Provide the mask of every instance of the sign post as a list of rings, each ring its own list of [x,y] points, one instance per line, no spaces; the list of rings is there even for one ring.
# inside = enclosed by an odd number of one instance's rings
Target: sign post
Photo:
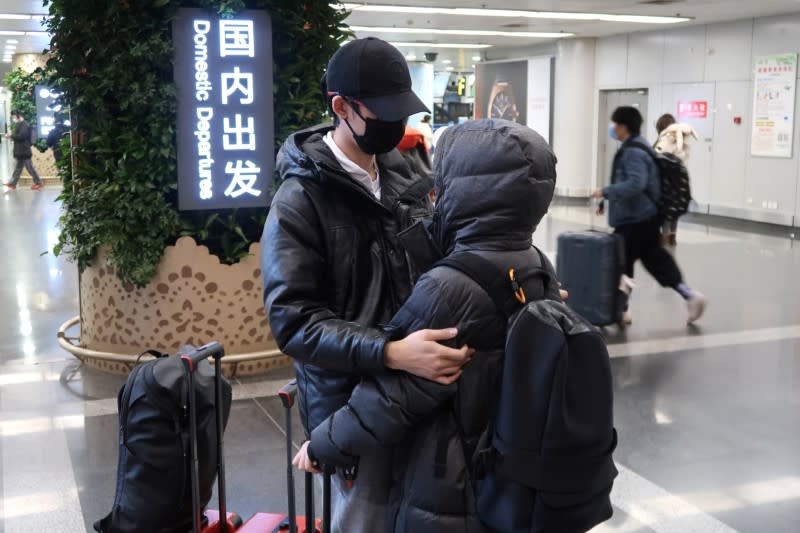
[[[266,207],[269,201],[269,184],[274,170],[274,121],[272,95],[272,49],[271,22],[267,12],[256,10],[243,11],[233,19],[224,19],[204,9],[181,8],[172,25],[176,52],[174,72],[178,95],[177,159],[179,210],[224,209],[242,207]]]
[[[57,98],[62,94],[57,91],[43,85],[36,85],[34,89],[36,110],[37,115],[36,134],[38,138],[47,138],[48,134],[55,128],[56,120],[56,112],[61,111],[61,105],[57,103]]]

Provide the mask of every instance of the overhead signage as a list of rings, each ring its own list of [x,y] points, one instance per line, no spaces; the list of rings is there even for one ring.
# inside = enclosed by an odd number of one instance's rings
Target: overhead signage
[[[677,113],[679,118],[698,118],[705,119],[708,115],[708,101],[679,101]]]
[[[755,156],[792,158],[797,70],[797,53],[782,54],[756,57],[754,77],[755,88],[754,93],[751,154]]]
[[[176,52],[174,70],[178,100],[177,152],[179,210],[222,209],[244,207],[266,207],[269,201],[269,187],[274,167],[274,127],[272,93],[272,41],[270,16],[263,10],[248,10],[241,12],[234,19],[223,19],[205,9],[181,8],[173,22],[173,38]]]
[[[57,100],[61,93],[46,86],[37,84],[34,88],[36,112],[37,116],[36,133],[38,138],[46,138],[51,131],[55,128],[56,120],[56,113],[61,111],[61,104]]]
[[[465,77],[459,77],[457,81],[457,83],[456,87],[457,91],[456,91],[458,96],[465,96],[466,92],[467,84],[467,78]]]

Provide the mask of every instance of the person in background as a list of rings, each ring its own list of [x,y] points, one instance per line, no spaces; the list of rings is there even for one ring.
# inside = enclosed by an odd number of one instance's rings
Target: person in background
[[[426,114],[418,125],[416,129],[422,133],[425,140],[427,150],[430,150],[432,146],[433,142],[433,133],[431,121],[431,115]]]
[[[685,167],[688,163],[690,145],[687,141],[691,137],[698,139],[696,131],[688,124],[678,123],[672,114],[664,114],[656,121],[656,127],[658,138],[654,146],[655,150],[662,153],[669,153],[679,158]],[[662,227],[662,244],[676,246],[677,219],[675,220],[664,220]]]
[[[15,190],[24,167],[34,180],[31,189],[38,191],[42,189],[43,185],[41,180],[32,163],[32,153],[31,128],[24,119],[21,113],[14,109],[11,113],[11,118],[15,125],[12,133],[6,133],[5,137],[13,139],[14,143],[13,155],[16,161],[16,165],[12,175],[12,181],[3,185],[11,190]]]
[[[46,141],[47,146],[52,149],[55,161],[58,166],[63,157],[60,145],[60,141],[69,130],[62,120],[57,120],[55,126],[48,135]]]
[[[454,329],[408,331],[406,336],[382,329],[408,297],[420,272],[413,272],[399,234],[432,214],[428,194],[433,185],[431,178],[414,172],[396,148],[404,134],[407,117],[427,109],[412,91],[410,74],[403,54],[384,40],[368,38],[351,41],[338,49],[329,62],[322,87],[335,123],[297,132],[288,138],[278,154],[276,166],[282,182],[272,201],[260,243],[265,309],[278,347],[295,361],[302,424],[308,434],[344,404],[362,377],[400,370],[446,385],[454,381],[473,352],[467,347],[448,347],[437,342],[451,340],[459,333]],[[392,458],[378,450],[361,456],[356,473],[339,471],[332,479],[332,532],[384,531]]]
[[[624,106],[616,109],[611,117],[612,123],[609,127],[609,135],[622,143],[613,161],[611,185],[595,191],[594,198],[608,200],[609,224],[624,238],[626,258],[624,273],[619,288],[629,296],[634,286],[634,264],[640,258],[645,267],[662,286],[672,288],[685,299],[688,309],[688,323],[694,323],[703,315],[707,302],[705,296],[687,285],[675,260],[662,246],[660,237],[661,219],[659,215],[660,183],[659,171],[654,160],[654,153],[647,152],[632,143],[644,144],[649,149],[649,143],[641,136],[642,116],[635,107]],[[622,321],[629,324],[633,321],[630,311],[626,310]],[[598,214],[602,214],[604,208],[598,207]]]

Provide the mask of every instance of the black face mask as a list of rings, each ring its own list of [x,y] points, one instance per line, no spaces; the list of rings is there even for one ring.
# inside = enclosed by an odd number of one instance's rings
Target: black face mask
[[[401,141],[405,133],[406,120],[392,121],[384,121],[376,119],[364,118],[358,110],[358,104],[351,102],[349,103],[359,117],[365,122],[366,127],[363,135],[356,134],[349,122],[345,118],[345,122],[351,131],[356,142],[362,151],[370,155],[386,153],[394,149]]]

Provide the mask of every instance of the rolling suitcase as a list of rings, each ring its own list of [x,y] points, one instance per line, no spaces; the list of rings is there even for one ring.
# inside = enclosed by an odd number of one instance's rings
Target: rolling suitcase
[[[234,533],[242,524],[241,518],[234,513],[227,513],[226,506],[225,473],[224,460],[224,421],[222,409],[223,404],[222,400],[223,396],[221,360],[224,356],[224,350],[218,342],[213,342],[179,355],[186,374],[189,393],[185,395],[185,401],[183,407],[184,416],[188,415],[191,461],[192,525],[192,532],[197,533]],[[216,424],[216,459],[217,487],[219,511],[208,510],[203,513],[200,495],[200,476],[199,471],[197,413],[195,401],[195,372],[201,362],[210,357],[214,357],[215,420]],[[227,516],[227,521],[221,521],[219,516]]]
[[[286,419],[286,441],[288,516],[274,513],[258,513],[251,517],[236,533],[329,533],[331,520],[331,480],[329,472],[324,474],[323,483],[323,520],[313,520],[314,530],[308,530],[308,517],[314,517],[313,474],[305,473],[305,516],[296,516],[295,492],[292,461],[293,451],[291,410],[295,402],[297,391],[297,385],[296,380],[292,380],[280,390],[278,394],[284,407]]]
[[[625,252],[623,238],[618,235],[595,231],[584,231],[580,232],[567,232],[557,236],[557,275],[563,289],[569,292],[567,304],[594,325],[603,326],[620,323],[628,298],[619,290],[620,280],[623,273]]]
[[[292,380],[278,392],[286,413],[286,436],[287,482],[289,514],[267,513],[258,513],[244,523],[238,515],[227,512],[225,484],[224,449],[224,438],[217,439],[217,469],[219,510],[206,510],[202,515],[199,494],[199,480],[197,456],[197,433],[195,407],[191,401],[183,407],[190,420],[190,433],[192,457],[191,468],[193,515],[193,533],[201,533],[327,533],[330,522],[330,475],[326,473],[323,482],[323,519],[314,521],[314,532],[307,530],[307,516],[314,517],[313,474],[305,473],[305,488],[306,516],[296,516],[296,509],[292,457],[293,448],[291,411],[296,399],[297,389],[296,381]],[[221,376],[221,360],[224,356],[224,351],[219,343],[212,342],[187,354],[182,354],[181,358],[188,377],[189,390],[194,390],[193,373],[200,361],[214,356],[215,380],[215,393],[217,397],[217,405],[223,405],[218,401],[222,397]],[[220,429],[223,425],[222,411],[216,410],[217,433],[224,436]],[[225,522],[220,521],[220,516],[228,516]],[[187,397],[195,398],[190,393]]]

